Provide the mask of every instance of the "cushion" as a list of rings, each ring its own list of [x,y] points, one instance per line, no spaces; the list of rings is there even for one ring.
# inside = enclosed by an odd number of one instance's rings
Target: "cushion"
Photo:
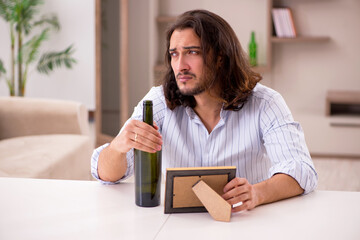
[[[81,180],[87,180],[91,179],[90,174],[90,161],[92,149],[91,148],[90,136],[73,134],[54,134],[52,135],[43,135],[16,137],[3,140],[0,141],[0,177],[13,177],[36,178],[46,178]]]

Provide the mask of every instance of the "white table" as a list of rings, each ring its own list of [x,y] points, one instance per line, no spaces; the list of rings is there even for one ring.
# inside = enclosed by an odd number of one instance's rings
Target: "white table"
[[[233,214],[230,223],[214,221],[208,213],[164,214],[163,197],[161,206],[153,208],[141,208],[136,206],[134,202],[134,185],[130,183],[114,185],[103,185],[94,181],[44,180],[34,179],[0,178],[0,240],[16,239],[147,239],[278,239],[360,239],[360,192],[343,192],[317,191],[305,196],[298,197],[258,207],[254,210]]]

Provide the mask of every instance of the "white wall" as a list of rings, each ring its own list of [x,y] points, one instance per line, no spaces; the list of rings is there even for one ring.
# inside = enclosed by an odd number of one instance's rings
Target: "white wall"
[[[46,0],[44,5],[40,6],[40,12],[39,16],[50,13],[55,13],[58,17],[61,27],[60,32],[51,32],[49,41],[46,41],[40,50],[45,51],[63,50],[72,43],[76,50],[74,56],[77,60],[77,63],[71,71],[64,68],[58,69],[53,72],[49,76],[38,73],[35,68],[35,64],[33,64],[28,75],[28,81],[25,95],[28,97],[35,97],[72,100],[84,103],[91,110],[95,109],[95,0]],[[8,72],[9,70],[10,49],[9,30],[5,21],[1,17],[0,22],[0,57],[6,65]],[[9,96],[8,89],[4,79],[0,79],[0,96]]]

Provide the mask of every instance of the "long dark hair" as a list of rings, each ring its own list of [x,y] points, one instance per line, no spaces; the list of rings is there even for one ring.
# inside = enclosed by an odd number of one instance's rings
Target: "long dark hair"
[[[169,53],[170,39],[174,31],[189,28],[193,29],[200,39],[204,62],[207,72],[211,72],[206,76],[212,76],[207,85],[208,90],[214,86],[219,87],[220,93],[219,98],[224,104],[224,109],[237,111],[241,109],[257,83],[262,79],[261,75],[253,71],[250,67],[248,59],[246,54],[243,50],[235,33],[229,24],[219,16],[211,12],[204,10],[194,10],[186,12],[179,16],[174,24],[167,30],[167,49],[165,57],[165,63],[167,67],[166,73],[163,80],[163,86],[165,98],[168,106],[172,110],[181,105],[185,106],[196,107],[196,102],[193,96],[186,96],[181,94],[178,88],[174,74],[171,65],[171,58]]]

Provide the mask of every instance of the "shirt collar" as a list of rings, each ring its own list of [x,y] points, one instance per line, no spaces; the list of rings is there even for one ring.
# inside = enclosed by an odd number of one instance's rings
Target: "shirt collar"
[[[200,121],[201,122],[200,118],[198,116],[192,108],[187,106],[186,108],[185,106],[185,110],[188,116],[191,120],[196,119]],[[223,105],[220,112],[220,119],[219,123],[220,123],[224,124],[226,119],[228,116],[229,112],[228,110],[224,110],[224,103]]]
[[[190,119],[198,118],[197,114],[195,112],[191,107],[187,106],[186,105],[185,110],[187,114]]]

